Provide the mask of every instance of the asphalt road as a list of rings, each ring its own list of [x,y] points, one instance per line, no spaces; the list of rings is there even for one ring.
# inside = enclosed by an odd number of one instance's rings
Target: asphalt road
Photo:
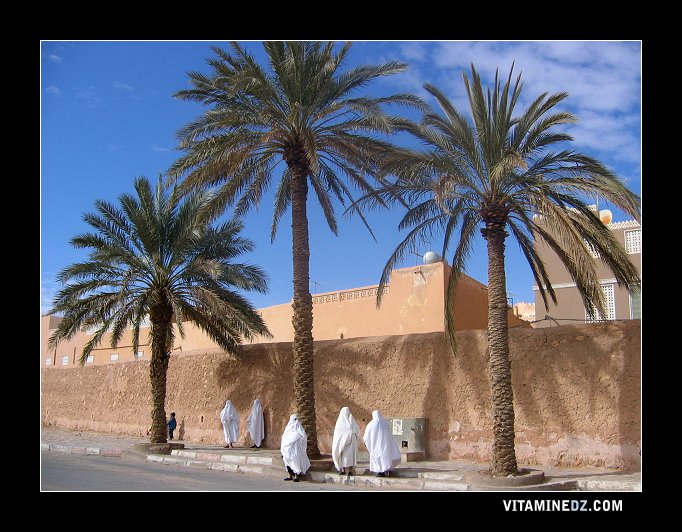
[[[322,484],[303,481],[298,483],[282,481],[286,474],[283,470],[282,479],[278,479],[262,475],[251,475],[152,463],[147,462],[141,458],[126,456],[115,458],[56,453],[42,451],[41,456],[41,491],[366,491],[363,488]]]

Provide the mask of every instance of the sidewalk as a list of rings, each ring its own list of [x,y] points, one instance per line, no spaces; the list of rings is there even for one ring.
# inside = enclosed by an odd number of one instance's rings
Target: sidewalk
[[[577,490],[586,491],[641,491],[641,473],[625,473],[608,469],[588,468],[573,469],[543,466],[519,466],[545,473],[544,483],[521,486],[501,486],[479,474],[487,468],[487,464],[464,461],[444,461],[430,460],[400,463],[391,473],[390,477],[380,478],[368,471],[367,453],[360,453],[360,459],[354,475],[349,477],[340,475],[333,469],[330,459],[315,461],[306,479],[315,482],[340,483],[377,488],[385,490],[490,491],[510,490],[515,491]],[[180,440],[186,447],[181,450],[173,450],[171,455],[142,454],[132,448],[135,444],[148,443],[148,438],[88,432],[67,431],[41,427],[41,451],[93,455],[119,459],[124,454],[139,455],[150,461],[184,467],[199,467],[250,474],[264,474],[279,477],[284,473],[284,466],[278,449],[258,449],[242,448],[226,449],[220,446]]]

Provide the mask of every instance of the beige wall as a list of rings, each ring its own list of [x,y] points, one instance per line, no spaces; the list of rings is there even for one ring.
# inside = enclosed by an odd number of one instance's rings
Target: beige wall
[[[61,318],[53,316],[43,316],[41,320],[41,367],[46,367],[46,357],[53,358],[53,368],[64,368],[79,364],[82,351],[87,342],[91,340],[92,335],[84,332],[78,334],[68,341],[62,342],[56,348],[51,350],[47,348],[49,338],[58,324]],[[115,362],[135,361],[135,354],[132,347],[132,330],[126,330],[116,348],[112,348],[110,343],[111,339],[110,333],[105,334],[99,345],[92,350],[92,363],[88,361],[86,365],[112,364],[111,355],[116,354],[119,359]],[[138,351],[142,352],[142,359],[149,359],[151,353],[148,343],[149,327],[142,327],[140,331],[139,346]],[[62,365],[62,355],[69,353],[68,365]],[[55,353],[57,357],[56,365],[54,365]]]
[[[380,308],[376,308],[377,285],[313,295],[313,314],[314,320],[313,337],[317,340],[405,334],[444,331],[444,296],[450,269],[445,262],[394,270]],[[455,328],[459,330],[487,328],[487,287],[466,275],[462,275],[458,286],[455,309]],[[270,340],[261,338],[253,343],[293,341],[292,306],[288,303],[265,308],[259,310],[273,336]],[[118,354],[118,362],[135,359],[132,347],[132,332],[127,330],[117,348],[110,348],[110,334],[106,334],[100,344],[93,352],[93,365],[113,363],[110,355]],[[176,329],[174,348],[177,352],[218,347],[211,339],[191,323],[184,323],[185,338],[181,338]],[[69,342],[60,345],[56,351],[77,355],[69,359],[69,366],[77,362],[84,346],[93,336],[81,332]],[[56,327],[59,318],[46,316],[41,319],[41,367],[45,367],[45,359],[48,355],[47,341],[51,333],[50,329]],[[142,328],[140,338],[142,358],[149,358],[148,328]],[[524,323],[509,312],[509,326],[517,326]],[[59,359],[57,367],[62,367]]]
[[[383,296],[380,309],[376,307],[377,285],[332,292],[319,293],[313,296],[313,337],[317,340],[323,340],[444,331],[444,297],[450,266],[441,262],[393,270],[389,284]],[[487,328],[487,290],[485,286],[466,275],[462,275],[456,296],[455,319],[456,330]],[[290,303],[261,309],[260,311],[273,335],[272,339],[258,341],[280,342],[293,340],[292,308]]]
[[[549,308],[546,308],[538,289],[534,286],[536,317],[537,321],[548,315],[559,320],[585,320],[585,307],[576,286],[561,286],[565,284],[574,284],[573,280],[556,253],[542,241],[537,238],[535,245],[545,264],[550,279],[555,290],[557,301],[556,305],[548,298]],[[615,319],[630,319],[630,296],[628,290],[617,285],[615,281],[609,284],[614,284],[615,314]],[[615,238],[621,245],[625,246],[625,232],[642,228],[634,222],[616,222],[609,225]],[[597,271],[598,277],[601,281],[614,279],[614,274],[599,259],[595,259],[597,263]],[[641,274],[641,253],[632,253],[627,255]],[[545,321],[536,323],[535,327],[548,327],[556,324],[550,321]]]
[[[516,445],[519,462],[547,465],[591,465],[618,468],[638,468],[641,443],[640,321],[615,322],[601,324],[571,325],[549,329],[511,328],[510,339],[516,418]],[[335,419],[341,406],[349,406],[363,431],[376,407],[387,417],[427,417],[430,457],[487,461],[491,457],[492,417],[486,359],[487,343],[485,330],[458,332],[458,354],[453,357],[442,333],[323,341],[315,343],[315,360],[318,433],[322,452],[329,452]],[[254,397],[264,403],[268,447],[276,447],[293,406],[291,345],[287,343],[247,345],[239,358],[216,352],[175,353],[170,360],[166,411],[176,411],[184,437],[197,442],[222,443],[222,433],[218,415],[226,399],[231,399],[242,416],[241,445],[247,445],[244,424]],[[42,371],[42,422],[61,428],[144,435],[151,419],[148,361]]]

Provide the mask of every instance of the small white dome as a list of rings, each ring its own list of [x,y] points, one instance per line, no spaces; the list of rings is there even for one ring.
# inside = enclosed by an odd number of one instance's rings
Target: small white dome
[[[599,211],[599,217],[602,222],[606,225],[610,224],[612,220],[613,216],[611,211],[607,209],[606,209]]]
[[[433,251],[427,251],[423,256],[423,263],[426,264],[431,264],[435,263],[440,262],[442,261],[442,257],[440,255]]]

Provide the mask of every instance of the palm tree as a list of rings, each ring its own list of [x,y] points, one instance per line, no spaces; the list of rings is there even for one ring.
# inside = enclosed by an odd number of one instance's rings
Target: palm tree
[[[62,270],[57,278],[64,286],[55,297],[50,314],[64,312],[63,319],[49,340],[51,348],[86,328],[96,329],[91,339],[84,346],[80,360],[81,365],[107,332],[111,332],[111,346],[116,347],[127,328],[132,328],[133,351],[137,352],[141,326],[147,317],[150,321],[152,412],[152,443],[166,443],[166,421],[165,406],[167,369],[174,342],[174,323],[183,338],[185,321],[194,323],[222,348],[231,353],[237,352],[242,340],[270,334],[260,316],[246,299],[235,290],[266,292],[266,277],[261,268],[231,261],[240,255],[253,249],[252,242],[239,236],[241,226],[234,222],[211,225],[219,213],[210,208],[215,195],[210,191],[196,192],[181,201],[177,191],[164,192],[160,178],[155,190],[145,178],[138,178],[134,185],[137,197],[125,193],[119,197],[120,208],[102,200],[95,203],[98,214],[85,214],[83,220],[96,231],[78,235],[70,241],[75,248],[90,248],[87,261],[73,264]]]
[[[290,206],[292,215],[294,396],[296,410],[308,436],[308,455],[312,458],[320,456],[317,441],[313,368],[312,303],[309,287],[309,261],[310,253],[307,211],[307,194],[311,185],[332,232],[337,235],[337,224],[333,204],[334,197],[343,205],[354,198],[343,178],[365,193],[371,189],[365,178],[377,170],[377,156],[389,145],[371,134],[385,135],[392,132],[399,120],[384,113],[382,104],[419,105],[420,99],[402,94],[385,97],[351,96],[353,92],[377,78],[401,72],[407,67],[403,63],[390,62],[377,66],[361,66],[340,72],[351,45],[346,42],[336,54],[333,42],[265,42],[264,46],[270,69],[265,69],[237,43],[231,43],[231,53],[213,47],[216,57],[207,61],[212,69],[210,76],[191,71],[188,75],[193,88],[176,92],[176,98],[201,102],[209,107],[202,115],[179,131],[180,149],[187,151],[168,170],[172,181],[184,177],[179,189],[187,190],[220,184],[219,200],[225,206],[235,204],[235,215],[240,216],[259,204],[266,189],[278,178],[271,235],[274,241],[279,220]],[[275,171],[282,160],[286,165],[276,177]]]
[[[513,65],[503,87],[496,73],[494,88],[484,93],[479,75],[472,64],[471,80],[463,73],[473,124],[467,120],[438,88],[430,84],[423,85],[440,106],[441,114],[432,109],[425,113],[421,123],[405,127],[424,144],[424,149],[400,148],[385,158],[385,175],[392,176],[381,189],[362,198],[355,206],[375,207],[378,202],[399,202],[409,207],[398,228],[411,230],[389,258],[380,281],[381,286],[386,283],[393,268],[416,243],[431,238],[433,234],[443,234],[443,257],[453,241],[457,241],[447,293],[445,314],[448,336],[456,353],[453,317],[455,287],[472,249],[477,227],[487,242],[488,260],[488,315],[489,371],[492,393],[494,439],[491,474],[503,476],[518,473],[514,444],[514,411],[508,336],[505,266],[505,239],[512,234],[530,266],[546,307],[548,294],[556,304],[556,297],[542,260],[534,248],[534,237],[543,240],[557,253],[578,287],[586,308],[595,308],[604,314],[604,300],[596,272],[597,264],[588,250],[587,241],[597,250],[601,259],[613,272],[619,284],[631,287],[639,283],[638,272],[612,233],[586,205],[585,197],[602,197],[639,220],[639,199],[610,171],[595,159],[557,146],[572,140],[571,136],[556,129],[558,125],[575,122],[574,115],[554,108],[567,97],[567,93],[541,94],[519,115],[513,114],[522,89],[521,76],[512,84]]]

